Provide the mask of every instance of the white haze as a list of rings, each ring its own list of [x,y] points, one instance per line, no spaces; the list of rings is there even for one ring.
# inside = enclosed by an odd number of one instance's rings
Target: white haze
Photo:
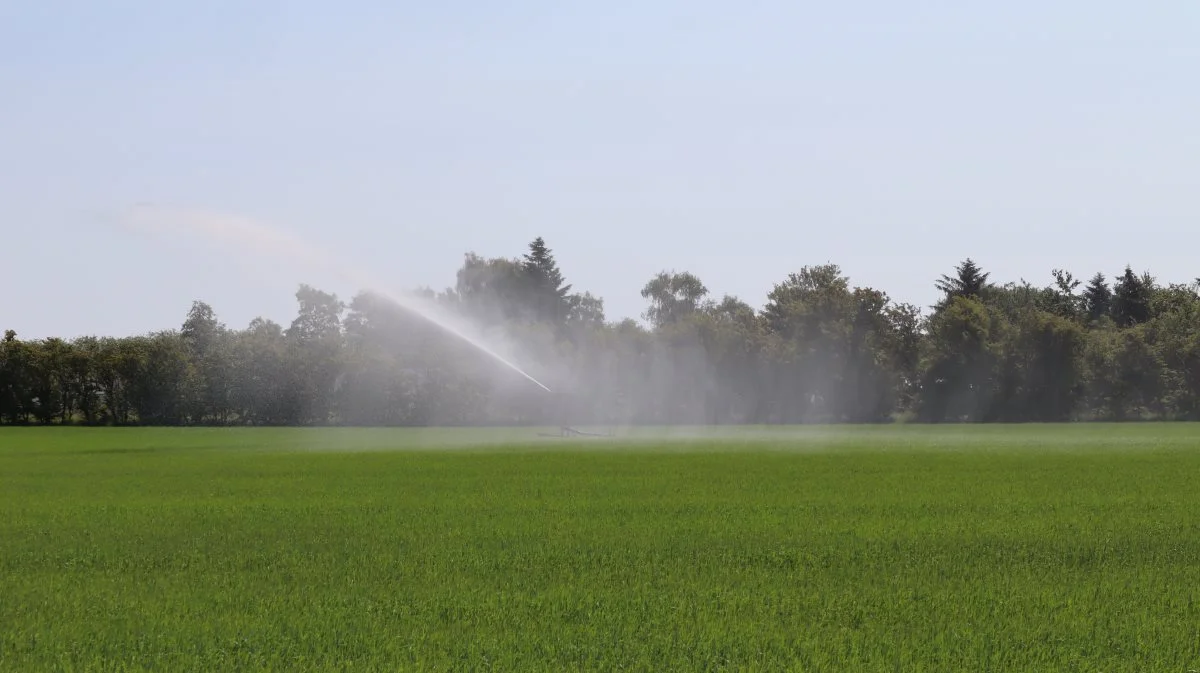
[[[654,341],[640,344],[637,339],[622,340],[613,351],[601,345],[581,362],[563,354],[531,334],[519,339],[501,329],[484,331],[467,316],[461,316],[423,296],[391,289],[375,275],[292,233],[250,217],[186,208],[140,205],[121,215],[121,225],[174,246],[187,245],[188,254],[195,255],[202,246],[223,262],[242,262],[247,277],[264,284],[275,284],[294,275],[282,272],[281,265],[294,264],[304,275],[335,279],[387,300],[451,334],[549,393],[553,391],[526,370],[553,384],[556,421],[617,436],[703,441],[714,437],[703,399],[718,388],[723,375],[701,342],[678,334],[670,343]],[[670,425],[643,428],[646,415],[671,418]],[[771,373],[752,367],[736,375],[769,380]],[[621,361],[635,362],[636,375],[627,380]],[[751,429],[741,428],[736,437],[747,439],[756,435]],[[809,375],[821,377],[821,368],[810,362]],[[791,422],[807,423],[817,420],[805,414]],[[503,399],[509,391],[519,398],[519,392],[511,388],[496,395]],[[576,412],[588,420],[572,424]],[[760,391],[757,401],[765,403],[767,392]],[[770,430],[763,437],[778,438],[778,432]],[[573,410],[572,403],[581,403],[586,406]]]
[[[210,242],[229,244],[221,250],[233,254],[252,254],[257,258],[243,261],[258,262],[257,257],[266,256],[298,264],[306,270],[330,273],[365,290],[387,299],[468,343],[547,392],[552,392],[547,386],[529,374],[515,362],[514,348],[500,335],[486,335],[461,317],[414,293],[394,290],[372,276],[337,258],[332,254],[290,233],[251,218],[235,215],[139,203],[120,218],[123,224],[133,230],[149,234],[198,235]],[[261,264],[248,264],[246,268],[254,274],[262,268]]]

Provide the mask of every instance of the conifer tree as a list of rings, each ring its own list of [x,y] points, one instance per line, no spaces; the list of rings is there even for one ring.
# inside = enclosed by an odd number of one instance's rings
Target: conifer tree
[[[1113,294],[1103,273],[1097,272],[1091,279],[1082,293],[1084,307],[1088,320],[1094,321],[1110,314],[1112,306]]]
[[[969,257],[955,267],[955,276],[943,275],[935,283],[936,287],[945,294],[943,304],[957,297],[974,298],[981,298],[988,287],[988,281],[990,274],[982,271],[981,267]]]
[[[568,296],[572,286],[566,283],[563,275],[559,269],[551,250],[547,246],[543,238],[539,236],[529,244],[529,252],[523,256],[522,269],[528,282],[529,300],[535,320],[557,323],[562,323],[566,318],[570,310],[570,302]]]
[[[1150,316],[1150,301],[1153,288],[1153,279],[1146,275],[1140,277],[1135,274],[1130,267],[1126,266],[1124,272],[1115,284],[1113,294],[1111,309],[1112,316],[1118,326],[1127,327],[1146,322]]]

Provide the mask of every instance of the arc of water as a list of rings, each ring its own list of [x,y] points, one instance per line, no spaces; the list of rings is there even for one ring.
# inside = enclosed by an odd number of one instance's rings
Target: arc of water
[[[552,390],[516,365],[473,337],[463,332],[447,321],[442,319],[431,311],[426,311],[419,305],[420,299],[413,297],[407,297],[386,292],[375,290],[376,293],[398,305],[418,315],[424,319],[464,341],[511,369],[547,392],[553,392]]]
[[[243,217],[207,213],[193,210],[167,209],[148,204],[142,204],[135,207],[122,221],[136,229],[157,231],[167,223],[214,238],[229,240],[270,254],[281,254],[291,259],[322,268],[346,280],[369,290],[403,308],[467,343],[551,394],[551,389],[476,337],[443,316],[419,297],[392,292],[362,273],[354,271],[350,266],[336,261],[330,254],[293,235],[270,227],[260,222]]]

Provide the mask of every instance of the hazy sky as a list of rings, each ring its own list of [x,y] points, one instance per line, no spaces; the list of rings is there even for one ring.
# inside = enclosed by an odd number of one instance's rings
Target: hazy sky
[[[1047,281],[1052,267],[1112,275],[1128,263],[1175,282],[1200,277],[1200,3],[1177,1],[848,2],[663,0],[617,3],[556,1],[326,2],[297,1],[17,0],[0,3],[0,323],[27,336],[136,333],[179,325],[193,298],[208,300],[232,327],[259,315],[290,321],[295,284],[305,280],[346,295],[356,289],[261,258],[256,274],[226,261],[221,250],[123,229],[114,214],[140,202],[258,219],[304,237],[399,287],[451,285],[464,252],[516,256],[535,235],[545,235],[569,280],[604,297],[611,318],[642,312],[641,284],[664,267],[694,271],[718,295],[732,292],[758,307],[772,284],[804,265],[836,261],[856,283],[881,287],[900,300],[930,304],[935,276],[970,255],[1000,279]]]

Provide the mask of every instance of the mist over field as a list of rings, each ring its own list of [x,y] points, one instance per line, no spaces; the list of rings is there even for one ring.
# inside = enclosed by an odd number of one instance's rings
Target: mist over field
[[[305,284],[296,292],[297,316],[286,326],[261,317],[242,329],[222,324],[217,309],[197,298],[178,327],[138,337],[23,340],[10,330],[0,344],[0,422],[171,425],[595,425],[602,426],[832,423],[1197,419],[1200,409],[1200,283],[1167,283],[1128,267],[1110,279],[1098,271],[1085,284],[1067,271],[1051,270],[1050,283],[998,282],[969,258],[945,273],[927,272],[942,296],[936,305],[924,308],[894,301],[881,289],[856,286],[835,263],[802,267],[770,288],[759,311],[738,297],[719,295],[688,271],[666,269],[644,282],[644,321],[606,319],[603,299],[572,285],[545,239],[531,240],[521,256],[486,258],[467,252],[450,288],[390,288],[375,275],[285,231],[242,217],[140,206],[126,220],[133,229],[161,238],[198,237],[253,269],[286,262],[315,274],[332,274],[363,288],[349,300]]]

